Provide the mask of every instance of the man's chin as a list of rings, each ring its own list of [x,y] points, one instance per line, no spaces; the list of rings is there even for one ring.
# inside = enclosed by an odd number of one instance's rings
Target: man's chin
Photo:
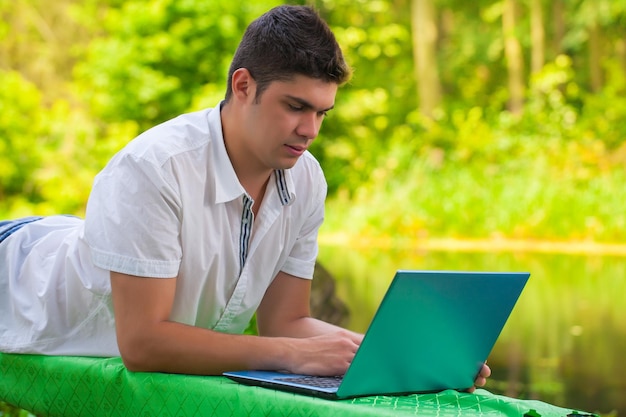
[[[293,158],[288,158],[282,159],[276,163],[274,169],[282,170],[286,169],[290,169],[294,167],[300,158],[301,157],[291,157]]]

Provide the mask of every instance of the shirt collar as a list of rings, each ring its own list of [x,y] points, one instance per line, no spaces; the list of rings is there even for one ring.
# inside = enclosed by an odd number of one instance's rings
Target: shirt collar
[[[226,150],[223,134],[220,112],[223,102],[209,113],[208,118],[209,128],[211,136],[211,143],[213,159],[213,163],[215,167],[215,173],[214,177],[215,185],[215,203],[223,203],[237,199],[246,193],[238,179]],[[274,170],[274,177],[277,193],[280,201],[283,206],[291,205],[295,198],[295,190],[291,173],[289,170]]]
[[[209,130],[211,136],[210,141],[211,147],[212,163],[214,168],[215,202],[217,204],[231,201],[246,193],[239,181],[227,153],[224,141],[220,114],[221,104],[209,112],[208,117]]]
[[[276,185],[277,194],[279,198],[282,205],[285,206],[291,205],[295,199],[295,190],[291,173],[289,170],[274,170],[274,177]]]

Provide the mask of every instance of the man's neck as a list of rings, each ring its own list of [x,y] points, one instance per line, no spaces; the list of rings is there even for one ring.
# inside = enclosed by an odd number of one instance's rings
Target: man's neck
[[[221,110],[221,117],[224,142],[227,153],[236,174],[240,182],[248,194],[255,202],[253,211],[258,210],[263,198],[267,184],[274,170],[265,168],[260,168],[255,164],[251,163],[247,150],[242,145],[242,141],[238,140],[239,134],[236,122],[237,118],[233,111],[232,107],[226,103]]]

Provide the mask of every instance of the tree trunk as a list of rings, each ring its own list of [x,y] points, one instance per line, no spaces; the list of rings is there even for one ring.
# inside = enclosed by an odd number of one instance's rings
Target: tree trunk
[[[517,0],[504,0],[503,17],[502,16],[503,28],[504,44],[508,76],[509,96],[509,110],[515,115],[521,115],[523,110],[524,90],[523,65],[522,48],[515,32],[516,26],[516,18]]]
[[[552,19],[553,43],[554,55],[558,55],[564,52],[563,49],[563,39],[565,35],[566,31],[565,26],[565,6],[563,0],[552,0]]]
[[[622,73],[626,73],[626,35],[622,38],[617,40],[615,46],[616,53],[619,61],[620,66],[622,69]]]
[[[597,23],[594,22],[588,29],[588,45],[589,59],[590,85],[591,91],[595,93],[601,90],[603,86],[603,77],[601,63],[602,55],[601,46],[602,48],[601,33]]]
[[[348,324],[350,313],[347,306],[336,294],[335,278],[331,273],[318,262],[316,262],[312,284],[310,300],[311,313],[313,317],[340,326],[346,327]]]
[[[545,62],[545,35],[543,13],[543,0],[531,0],[530,9],[531,7],[531,40],[532,44],[531,49],[531,72],[534,73],[541,71]]]
[[[432,116],[433,112],[441,103],[441,88],[437,63],[436,47],[438,34],[436,15],[433,0],[412,0],[411,5],[411,18],[415,75],[417,84],[420,111],[427,116]]]

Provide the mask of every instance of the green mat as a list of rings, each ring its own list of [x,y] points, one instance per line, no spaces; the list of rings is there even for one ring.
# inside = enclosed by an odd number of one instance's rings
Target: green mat
[[[222,377],[207,377],[150,373],[132,373],[127,371],[119,358],[52,357],[46,356],[6,354],[0,353],[0,400],[42,416],[136,416],[140,417],[195,416],[325,416],[442,416],[568,416],[574,411],[537,401],[519,400],[493,394],[479,389],[475,395],[450,390],[439,393],[401,396],[377,396],[338,401],[331,401],[260,388],[244,386]]]

